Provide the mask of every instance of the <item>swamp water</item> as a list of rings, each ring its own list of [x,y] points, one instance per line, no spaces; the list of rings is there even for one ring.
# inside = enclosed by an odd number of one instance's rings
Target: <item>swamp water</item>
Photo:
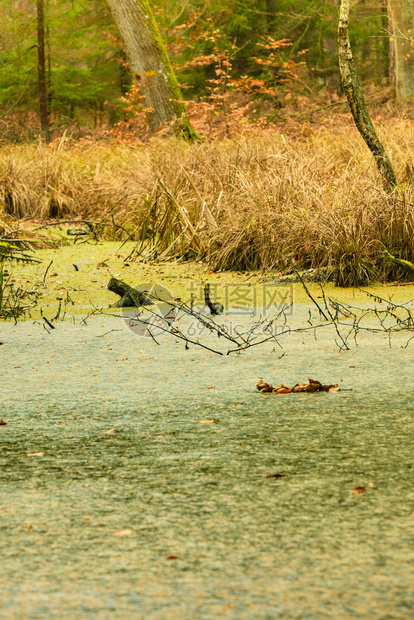
[[[1,325],[0,415],[9,425],[0,427],[0,617],[6,619],[117,619],[168,620],[310,618],[411,618],[414,612],[414,456],[413,347],[405,347],[410,334],[398,332],[389,340],[385,334],[361,333],[350,351],[339,352],[332,329],[292,334],[283,338],[283,350],[273,344],[251,349],[239,355],[218,356],[193,346],[188,350],[171,336],[164,336],[159,347],[149,338],[135,336],[122,320],[112,317],[96,316],[83,323],[59,322],[49,334],[39,321]],[[310,377],[353,390],[329,394],[261,395],[254,386],[260,376],[270,383],[292,385]],[[362,494],[349,493],[357,486],[366,487]],[[293,320],[303,323],[307,308]]]

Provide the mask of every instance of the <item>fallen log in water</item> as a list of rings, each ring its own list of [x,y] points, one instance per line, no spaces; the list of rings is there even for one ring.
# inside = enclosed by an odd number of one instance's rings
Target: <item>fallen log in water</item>
[[[137,290],[120,280],[112,276],[108,284],[108,289],[121,297],[121,300],[114,307],[136,307],[150,305],[153,303],[143,292]]]

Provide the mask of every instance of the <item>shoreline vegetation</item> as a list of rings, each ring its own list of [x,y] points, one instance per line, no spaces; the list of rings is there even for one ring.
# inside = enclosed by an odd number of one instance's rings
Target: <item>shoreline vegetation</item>
[[[221,271],[213,272],[205,261],[190,262],[176,261],[152,262],[125,262],[125,258],[135,245],[130,240],[121,247],[122,242],[104,241],[97,243],[59,245],[54,248],[40,248],[34,254],[40,262],[25,264],[4,264],[5,299],[10,287],[22,294],[15,302],[28,306],[31,298],[27,291],[33,291],[36,302],[27,313],[21,315],[20,319],[38,319],[43,313],[47,316],[63,318],[65,312],[67,317],[85,314],[96,308],[109,308],[119,302],[119,297],[107,289],[109,279],[114,276],[133,286],[148,283],[156,283],[166,288],[177,298],[188,301],[194,296],[196,305],[204,303],[204,282],[210,282],[213,300],[224,303],[226,309],[239,304],[260,307],[265,305],[264,296],[268,293],[269,283],[277,282],[277,271]],[[322,283],[327,297],[332,297],[344,304],[353,303],[362,304],[370,302],[368,294],[405,303],[414,299],[414,284],[405,283],[377,283],[362,288],[337,288],[332,282]],[[279,303],[309,303],[309,298],[302,284],[298,281],[277,285]],[[320,284],[306,282],[306,286],[316,299],[321,293]],[[12,313],[8,319],[14,320]]]
[[[0,236],[4,239],[22,236],[35,248],[71,244],[118,241],[125,264],[163,264],[170,261],[204,265],[208,272],[257,272],[273,280],[312,269],[337,286],[354,287],[390,282],[412,282],[412,275],[402,262],[414,260],[414,180],[413,171],[414,121],[394,118],[377,121],[378,131],[394,165],[400,185],[390,193],[383,189],[372,157],[348,119],[336,114],[336,122],[319,126],[306,123],[290,131],[258,129],[235,137],[189,145],[175,138],[155,138],[144,144],[73,140],[65,135],[52,143],[5,144],[0,152]],[[388,253],[398,261],[387,260]]]

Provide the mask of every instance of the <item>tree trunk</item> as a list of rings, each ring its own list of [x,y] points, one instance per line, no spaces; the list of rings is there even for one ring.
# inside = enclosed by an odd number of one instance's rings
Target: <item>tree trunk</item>
[[[378,48],[382,58],[382,73],[383,77],[389,81],[391,77],[390,70],[391,48],[391,37],[386,35],[389,31],[389,13],[388,0],[381,0],[381,26],[383,34],[382,39],[382,47],[378,46]]]
[[[199,138],[191,127],[187,115],[181,92],[167,52],[151,9],[148,0],[106,0],[108,6],[124,43],[130,69],[135,79],[141,86],[146,108],[148,108],[147,119],[151,130],[155,131],[161,124],[173,122],[175,132],[190,140]]]
[[[396,177],[390,161],[376,133],[369,115],[357,74],[350,45],[348,28],[349,18],[350,0],[341,0],[339,14],[338,37],[338,48],[339,66],[342,86],[347,98],[349,106],[357,128],[374,156],[377,166],[383,180],[384,185],[387,189],[391,189],[397,185]]]
[[[404,99],[414,95],[414,5],[413,0],[389,0],[390,11],[393,29],[395,45],[396,94],[398,99]]]
[[[48,25],[46,30],[47,52],[47,104],[48,120],[50,121],[51,114],[52,108],[53,97],[52,82],[51,57],[50,42],[50,33]]]
[[[131,307],[135,306],[137,307],[145,305],[151,305],[153,302],[143,293],[133,288],[122,281],[112,276],[108,284],[108,289],[122,298],[115,307]]]
[[[391,16],[390,0],[386,0],[387,8],[387,24],[384,29],[389,33],[389,55],[388,76],[391,84],[395,88],[396,63],[395,54],[395,43],[393,26],[393,22]]]
[[[45,49],[44,22],[44,11],[43,0],[37,0],[37,39],[38,61],[39,96],[41,129],[46,142],[50,142],[49,120],[48,109],[47,87],[46,74]]]
[[[276,13],[276,0],[265,0],[266,22],[267,28],[267,32],[270,34],[272,31],[272,27],[275,19]]]

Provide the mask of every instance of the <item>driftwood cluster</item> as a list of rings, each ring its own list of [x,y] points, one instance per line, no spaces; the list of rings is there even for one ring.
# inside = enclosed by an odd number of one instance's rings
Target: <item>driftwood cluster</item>
[[[290,388],[282,384],[280,384],[277,388],[265,382],[261,378],[256,385],[257,389],[262,393],[286,394],[293,393],[337,392],[340,391],[338,384],[324,385],[320,382],[309,378],[307,383],[305,382],[299,383]]]

